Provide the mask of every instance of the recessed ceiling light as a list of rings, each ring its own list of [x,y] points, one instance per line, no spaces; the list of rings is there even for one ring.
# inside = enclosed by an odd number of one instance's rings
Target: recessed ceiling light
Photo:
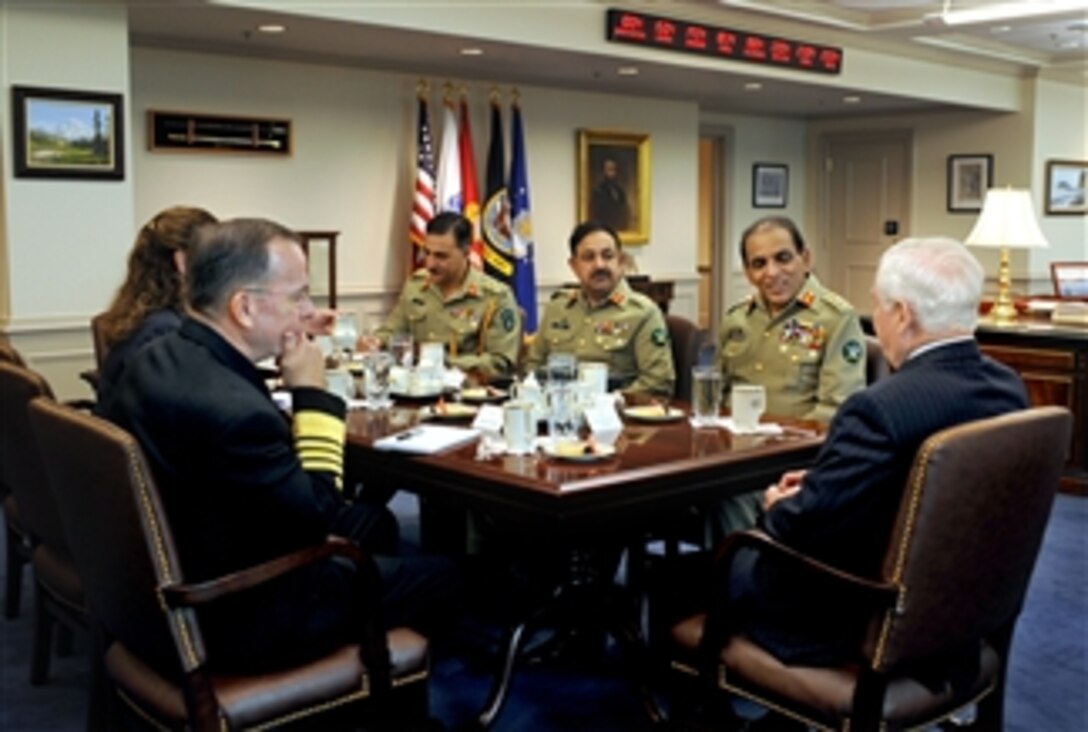
[[[480,56],[484,55],[484,50],[480,48],[476,47],[466,47],[460,49],[459,53],[464,56]]]
[[[997,25],[999,26],[994,26],[989,29],[991,34],[1001,34],[1006,33],[1012,30],[1012,27],[1008,25]]]
[[[263,24],[258,26],[257,30],[262,33],[277,34],[286,32],[287,28],[285,25],[279,24]]]
[[[842,101],[847,104],[857,104],[861,102],[861,97],[856,95],[848,95],[843,97]]]
[[[638,66],[621,66],[617,68],[616,73],[621,76],[637,76],[640,72]]]
[[[763,84],[759,82],[748,82],[744,84],[743,88],[748,91],[757,91],[763,89]]]

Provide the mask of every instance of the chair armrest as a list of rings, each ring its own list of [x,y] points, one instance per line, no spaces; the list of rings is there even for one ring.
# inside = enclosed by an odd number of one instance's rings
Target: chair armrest
[[[192,613],[188,608],[209,603],[221,598],[256,587],[325,558],[339,556],[348,558],[357,566],[366,585],[365,593],[374,600],[359,615],[358,636],[352,640],[360,644],[360,657],[367,668],[373,694],[385,694],[391,687],[389,652],[381,612],[381,581],[377,567],[372,558],[352,542],[344,538],[330,535],[323,544],[306,548],[252,567],[208,581],[194,584],[173,584],[162,587],[161,592],[167,606],[181,614]]]
[[[87,412],[93,412],[96,402],[92,399],[73,399],[61,402],[65,405],[77,410]]]
[[[763,531],[754,529],[731,534],[724,539],[717,550],[714,562],[716,576],[721,572],[727,572],[733,556],[740,548],[751,547],[783,558],[813,575],[845,590],[856,590],[880,604],[893,604],[899,589],[897,585],[876,581],[849,573],[810,557],[778,541]]]
[[[97,392],[100,375],[98,369],[87,369],[79,373],[80,378],[89,385]]]
[[[167,605],[172,608],[189,607],[206,604],[226,596],[250,589],[326,558],[334,556],[345,556],[362,568],[369,564],[373,566],[367,554],[349,540],[335,536],[328,536],[323,544],[306,548],[278,558],[211,580],[194,584],[181,583],[163,586],[161,590]]]

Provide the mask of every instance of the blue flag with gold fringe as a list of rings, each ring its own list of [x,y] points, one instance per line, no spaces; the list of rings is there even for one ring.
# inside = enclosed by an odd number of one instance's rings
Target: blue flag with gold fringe
[[[522,117],[520,107],[515,99],[512,108],[512,141],[511,166],[507,189],[510,200],[512,250],[514,267],[512,285],[517,300],[525,315],[523,326],[525,332],[532,333],[537,330],[537,304],[534,254],[526,158]]]

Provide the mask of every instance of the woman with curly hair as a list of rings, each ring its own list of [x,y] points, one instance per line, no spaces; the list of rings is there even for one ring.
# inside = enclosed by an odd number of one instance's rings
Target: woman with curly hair
[[[129,357],[152,340],[180,327],[185,308],[184,285],[185,257],[200,227],[218,222],[213,215],[200,208],[177,206],[166,209],[155,216],[139,231],[132,251],[129,255],[127,277],[98,323],[107,354],[102,366],[97,389],[100,404],[120,378]]]

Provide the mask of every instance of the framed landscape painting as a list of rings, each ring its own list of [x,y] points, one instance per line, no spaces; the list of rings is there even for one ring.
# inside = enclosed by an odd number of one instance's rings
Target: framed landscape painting
[[[1064,214],[1088,214],[1088,161],[1076,161],[1050,160],[1046,166],[1046,182],[1045,207],[1047,215]]]
[[[59,178],[121,180],[124,176],[123,131],[123,104],[121,94],[14,86],[12,90],[13,163],[15,178]]]

